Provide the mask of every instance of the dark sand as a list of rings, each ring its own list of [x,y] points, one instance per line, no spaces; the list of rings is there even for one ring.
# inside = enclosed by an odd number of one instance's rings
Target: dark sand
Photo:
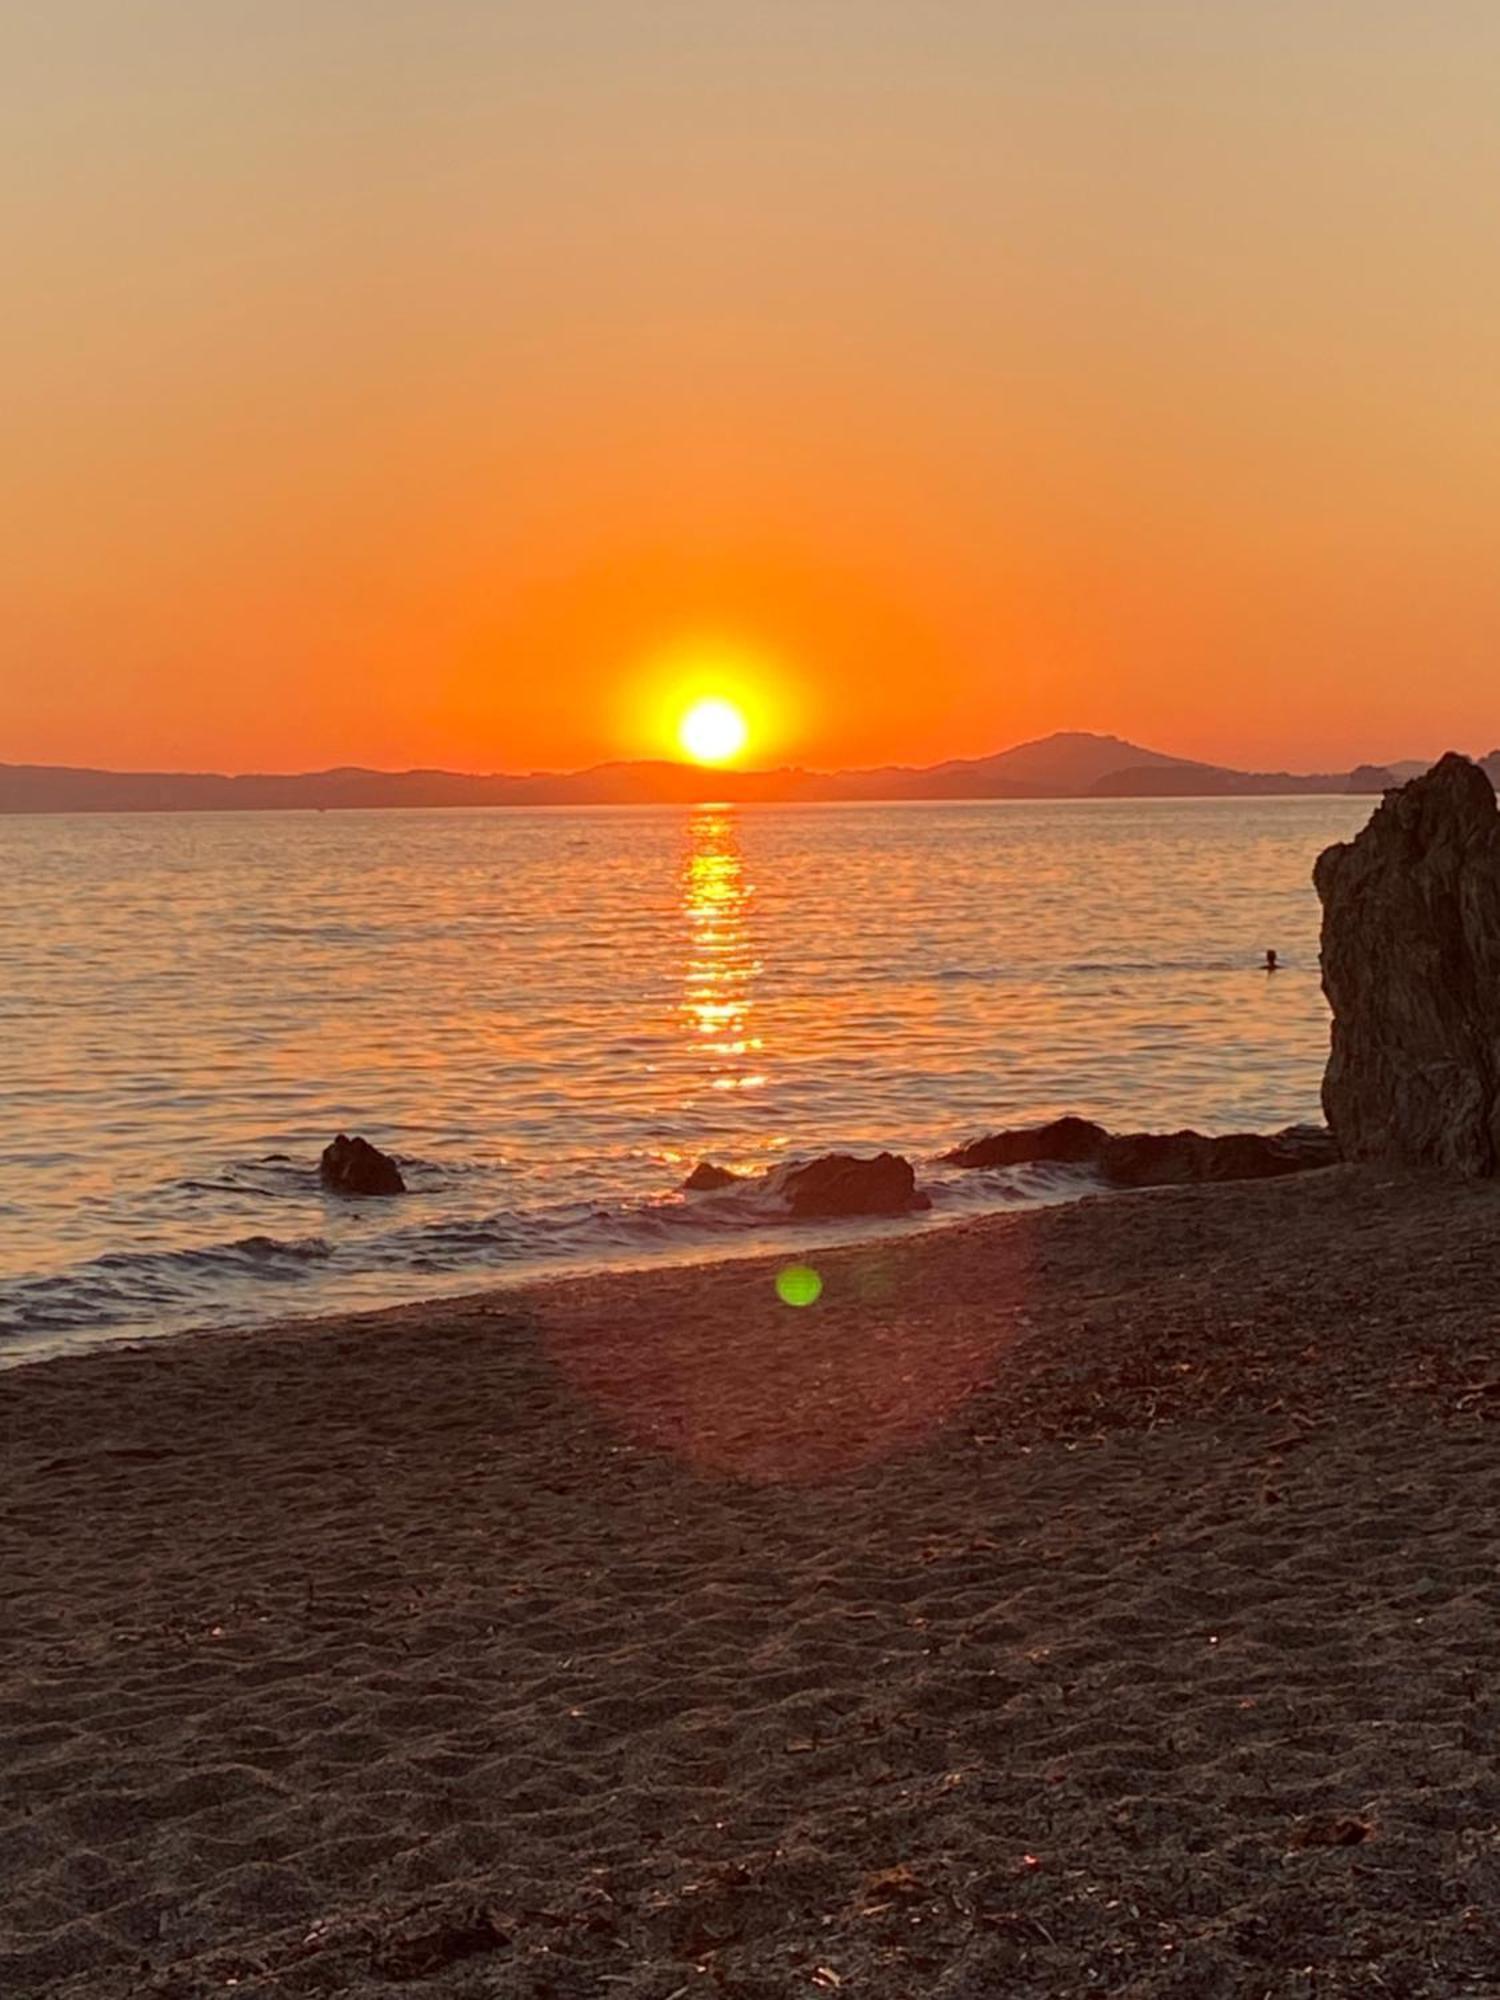
[[[1336,1170],[1299,1181],[1125,1197],[826,1254],[824,1303],[799,1313],[777,1303],[765,1261],[612,1277],[275,1331],[92,1355],[1,1376],[0,1995],[383,1995],[775,2000],[789,1996],[1455,1996],[1500,1994],[1500,1189]]]

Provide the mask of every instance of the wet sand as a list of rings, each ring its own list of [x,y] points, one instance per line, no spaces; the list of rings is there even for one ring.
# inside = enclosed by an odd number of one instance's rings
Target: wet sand
[[[269,1331],[95,1353],[0,1375],[0,1994],[24,1996],[407,1995],[633,2000],[904,1996],[1484,1996],[1500,1988],[1500,1191],[1339,1169],[1294,1181],[1115,1198],[827,1253],[822,1302],[799,1312],[777,1301],[772,1260],[612,1276]]]

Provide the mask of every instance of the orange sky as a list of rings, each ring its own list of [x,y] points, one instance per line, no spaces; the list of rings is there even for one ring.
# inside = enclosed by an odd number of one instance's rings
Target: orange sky
[[[0,759],[243,770],[357,763],[527,769],[670,751],[669,704],[694,646],[732,656],[758,713],[753,760],[838,765],[977,754],[1060,726],[1111,730],[1172,751],[1256,766],[1323,767],[1500,742],[1500,567],[1492,547],[1500,514],[1500,8],[1397,0],[607,0],[80,1],[0,25],[7,305],[0,323]]]

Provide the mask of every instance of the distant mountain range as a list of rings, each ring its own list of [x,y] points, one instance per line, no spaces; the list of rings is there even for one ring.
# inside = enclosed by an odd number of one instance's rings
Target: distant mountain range
[[[685,803],[713,800],[757,802],[1159,797],[1377,793],[1428,768],[1422,759],[1323,774],[1247,772],[1171,756],[1108,735],[1064,731],[984,757],[917,768],[898,766],[826,774],[788,767],[767,771],[713,770],[664,761],[616,762],[569,774],[479,775],[433,770],[394,772],[349,768],[290,775],[223,775],[109,771],[68,767],[0,764],[0,813],[341,809]],[[1500,785],[1499,749],[1480,761]]]

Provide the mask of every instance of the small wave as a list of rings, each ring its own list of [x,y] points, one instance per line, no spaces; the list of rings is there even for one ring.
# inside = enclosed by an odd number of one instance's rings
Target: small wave
[[[159,1183],[160,1196],[168,1202],[184,1196],[196,1201],[220,1199],[226,1195],[275,1198],[308,1193],[317,1187],[317,1159],[299,1160],[285,1154],[276,1153],[225,1162],[210,1171],[193,1172]]]
[[[990,1169],[962,1169],[930,1178],[923,1183],[932,1198],[935,1208],[947,1212],[985,1213],[1007,1208],[1045,1206],[1077,1200],[1092,1194],[1110,1192],[1108,1184],[1091,1165],[1053,1162],[1033,1162],[1009,1167]]]
[[[515,1171],[505,1158],[467,1158],[452,1156],[436,1158],[392,1148],[391,1154],[411,1185],[423,1192],[487,1178],[503,1178]]]
[[[282,1239],[264,1234],[255,1234],[224,1243],[165,1251],[122,1251],[105,1253],[82,1269],[117,1273],[166,1271],[176,1268],[204,1270],[234,1265],[248,1258],[256,1263],[322,1261],[333,1254],[331,1245],[321,1237]]]
[[[165,1250],[107,1252],[64,1273],[23,1277],[0,1288],[0,1339],[32,1333],[118,1325],[213,1305],[224,1280],[249,1277],[292,1283],[333,1257],[333,1246],[321,1237],[282,1239],[267,1235],[253,1235],[220,1244]]]
[[[162,1214],[189,1217],[227,1206],[242,1213],[268,1203],[321,1201],[328,1194],[320,1179],[317,1150],[311,1149],[300,1157],[279,1152],[232,1160],[207,1171],[201,1169],[159,1183],[153,1194]],[[393,1149],[391,1156],[396,1160],[412,1193],[428,1196],[483,1183],[487,1178],[503,1183],[513,1171],[503,1160],[451,1158],[441,1160]]]
[[[224,1246],[221,1253],[209,1253],[230,1256],[241,1255],[263,1260],[283,1257],[298,1260],[320,1261],[333,1256],[333,1249],[326,1239],[315,1237],[287,1240],[264,1235],[253,1235]],[[184,1253],[191,1256],[199,1253]]]
[[[1235,971],[1264,972],[1263,963],[1259,959],[1221,955],[1201,958],[1165,958],[1150,960],[1078,960],[1059,965],[1020,962],[1011,965],[951,966],[936,969],[930,976],[938,983],[1033,984],[1043,979],[1072,978],[1180,977]]]

